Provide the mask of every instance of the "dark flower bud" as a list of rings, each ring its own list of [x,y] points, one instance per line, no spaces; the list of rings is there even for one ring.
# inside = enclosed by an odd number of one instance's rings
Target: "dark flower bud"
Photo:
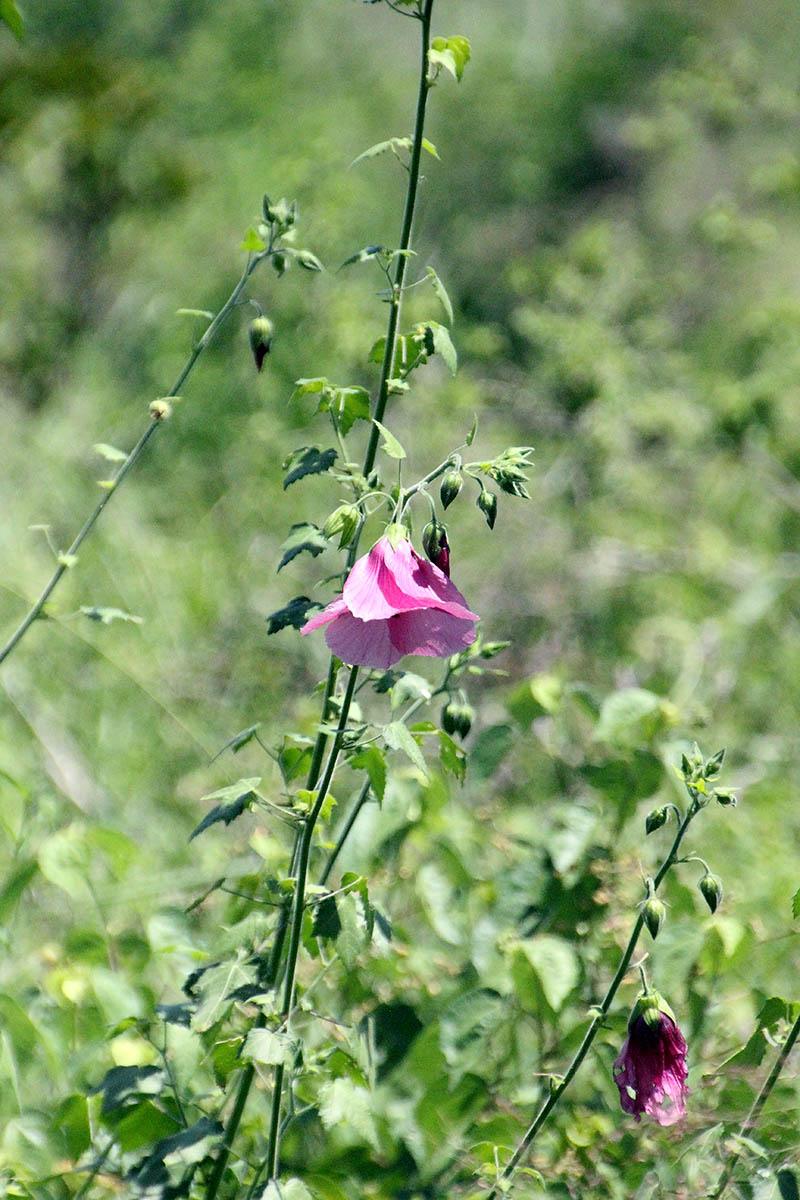
[[[468,735],[471,729],[475,714],[474,710],[468,703],[464,702],[460,705],[460,710],[458,718],[457,732],[462,739]]]
[[[483,513],[490,528],[493,529],[495,524],[497,512],[497,498],[495,494],[482,487],[482,489],[477,500],[477,505]]]
[[[723,806],[736,806],[737,801],[735,795],[728,790],[714,789],[714,796],[718,803]]]
[[[422,541],[425,552],[430,561],[449,577],[450,573],[449,558],[449,546],[445,526],[434,518],[424,527],[422,534]]]
[[[699,889],[711,912],[715,912],[723,896],[723,889],[721,879],[708,871],[701,879],[699,883]]]
[[[451,503],[455,500],[461,489],[462,485],[462,477],[460,472],[456,469],[449,469],[444,475],[440,489],[440,496],[443,507],[447,509]]]
[[[264,358],[269,353],[273,338],[274,331],[272,322],[263,315],[256,318],[251,322],[248,330],[250,343],[258,371],[261,371]]]
[[[657,938],[666,916],[666,908],[662,901],[652,895],[645,903],[643,907],[643,913],[644,921],[653,940]]]
[[[459,723],[460,705],[458,702],[451,700],[443,708],[441,714],[441,721],[444,731],[451,736],[458,732]]]
[[[668,811],[666,807],[661,807],[655,809],[648,813],[645,822],[646,835],[648,835],[662,827],[667,822],[668,816]]]

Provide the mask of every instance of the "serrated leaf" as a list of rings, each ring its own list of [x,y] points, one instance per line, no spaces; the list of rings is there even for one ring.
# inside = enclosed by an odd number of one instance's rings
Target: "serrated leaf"
[[[320,901],[315,908],[312,930],[312,936],[334,940],[340,935],[342,928],[338,913],[336,898],[332,896],[327,896]]]
[[[222,1137],[223,1127],[219,1122],[208,1117],[203,1117],[193,1125],[158,1141],[148,1156],[131,1169],[127,1177],[142,1191],[159,1188],[169,1183],[169,1176],[165,1164],[187,1166],[200,1162],[208,1156],[211,1149]]]
[[[378,429],[384,440],[381,449],[390,457],[400,460],[406,458],[406,453],[399,441],[386,427],[377,420],[373,419],[373,423]]]
[[[142,625],[144,619],[114,607],[82,606],[79,611],[90,619],[107,625],[116,620]]]
[[[369,393],[363,388],[357,386],[331,387],[318,406],[318,411],[330,411],[335,413],[341,435],[346,437],[356,420],[370,420],[370,402]]]
[[[425,777],[428,778],[428,770],[421,749],[405,725],[401,722],[393,722],[385,725],[382,732],[385,743],[389,748],[402,751]]]
[[[386,776],[386,765],[384,753],[375,744],[362,748],[349,759],[349,765],[355,769],[364,770],[368,775],[372,789],[379,803],[382,803],[385,794]]]
[[[124,462],[128,456],[125,452],[105,443],[96,443],[93,447],[94,451],[108,461],[113,462]]]
[[[262,251],[266,248],[266,244],[251,225],[247,230],[242,241],[239,246],[239,249],[247,252],[254,253]]]
[[[282,609],[276,611],[269,615],[268,620],[267,634],[271,635],[287,627],[299,629],[306,623],[312,610],[324,607],[320,603],[305,596],[298,596]]]
[[[102,1105],[101,1110],[104,1115],[136,1103],[141,1097],[158,1095],[163,1090],[165,1078],[160,1068],[153,1066],[117,1066],[107,1071],[100,1084],[88,1090],[90,1095],[102,1093]]]
[[[316,378],[302,378],[295,381],[295,389],[290,398],[291,402],[307,394],[317,394],[323,392],[328,385],[328,380],[324,377]]]
[[[222,822],[227,826],[249,808],[251,801],[256,798],[255,793],[251,790],[243,793],[230,803],[216,805],[196,827],[189,836],[189,842],[205,830],[218,822]]]
[[[345,1075],[322,1085],[319,1092],[320,1100],[319,1116],[325,1129],[343,1126],[356,1132],[375,1149],[378,1150],[378,1140],[373,1113],[373,1106],[370,1094],[367,1089],[358,1085]]]
[[[295,1038],[286,1033],[275,1032],[262,1028],[254,1028],[249,1031],[242,1047],[242,1058],[251,1060],[266,1065],[281,1065],[290,1066],[294,1060],[297,1050],[297,1043]]]
[[[320,474],[330,470],[337,457],[336,449],[330,448],[322,451],[316,446],[303,446],[292,452],[282,463],[282,469],[287,471],[283,484],[284,491],[292,484],[309,475]]]
[[[448,323],[452,325],[454,321],[454,314],[451,301],[447,292],[441,280],[433,267],[429,265],[426,269],[427,274],[431,281],[434,292],[441,303],[448,320]]]
[[[284,552],[276,571],[279,571],[301,553],[308,552],[315,558],[327,548],[328,543],[321,530],[315,525],[307,523],[299,523],[292,526],[288,536],[281,546]]]

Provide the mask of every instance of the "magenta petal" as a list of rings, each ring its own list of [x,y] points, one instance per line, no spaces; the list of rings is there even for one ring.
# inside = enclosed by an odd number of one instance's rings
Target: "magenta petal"
[[[300,630],[301,634],[305,635],[331,622],[339,615],[348,611],[346,605],[341,596],[327,605],[325,609],[307,621]]]
[[[615,1081],[619,1089],[622,1109],[639,1119],[642,1112],[650,1115],[662,1126],[672,1125],[685,1114],[685,1101],[689,1091],[686,1082],[687,1071],[685,1060],[687,1046],[681,1031],[671,1017],[662,1011],[656,1023],[648,1023],[641,1015],[632,1021],[628,1036],[614,1065]]]
[[[479,618],[467,608],[465,599],[443,572],[417,555],[406,538],[394,550],[387,536],[379,540],[368,554],[354,565],[344,585],[343,596],[349,611],[364,620],[381,619],[404,612],[427,608],[440,609],[462,618],[475,621]]]
[[[414,654],[435,657],[446,657],[460,651],[474,642],[476,636],[473,621],[459,618],[441,610],[431,609],[423,609],[399,614],[389,620],[389,636],[399,655]]]
[[[390,637],[388,620],[363,621],[344,611],[333,620],[326,631],[326,641],[330,650],[345,663],[379,669],[387,669],[402,657],[403,651],[396,648]]]

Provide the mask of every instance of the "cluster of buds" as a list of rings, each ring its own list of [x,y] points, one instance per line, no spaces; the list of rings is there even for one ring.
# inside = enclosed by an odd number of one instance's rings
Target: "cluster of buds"
[[[697,807],[705,807],[713,798],[722,806],[736,806],[736,796],[728,789],[722,789],[709,785],[719,774],[725,755],[724,748],[706,760],[695,742],[689,755],[683,754],[679,772],[692,799]]]
[[[523,498],[529,498],[529,494],[525,486],[528,478],[526,472],[531,467],[530,456],[533,451],[533,447],[509,447],[497,458],[493,462],[483,465],[484,471],[496,481],[502,490],[508,494]]]
[[[473,709],[463,697],[456,699],[451,697],[441,714],[441,720],[444,731],[450,735],[456,734],[463,739],[470,732],[475,714]]]

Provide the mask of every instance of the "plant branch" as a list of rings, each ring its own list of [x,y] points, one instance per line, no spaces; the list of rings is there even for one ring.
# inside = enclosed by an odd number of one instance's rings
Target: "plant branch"
[[[741,1147],[741,1143],[757,1124],[759,1116],[781,1073],[800,1034],[800,1014],[799,1014],[776,1058],[772,1068],[735,1136]],[[741,1155],[741,1148],[733,1150],[729,1157],[715,1190],[709,1194],[709,1200],[718,1200],[725,1192],[736,1164]]]
[[[618,989],[626,973],[644,925],[644,917],[641,910],[637,918],[613,979],[600,1005],[596,1008],[594,1017],[579,1047],[560,1081],[555,1085],[503,1170],[498,1181],[486,1196],[486,1200],[495,1200],[502,1189],[501,1183],[510,1179],[534,1141],[539,1131],[555,1108],[583,1062],[596,1036],[604,1022]],[[656,890],[676,860],[678,851],[691,821],[701,808],[693,801],[680,824],[671,847],[653,881],[653,889]]]

